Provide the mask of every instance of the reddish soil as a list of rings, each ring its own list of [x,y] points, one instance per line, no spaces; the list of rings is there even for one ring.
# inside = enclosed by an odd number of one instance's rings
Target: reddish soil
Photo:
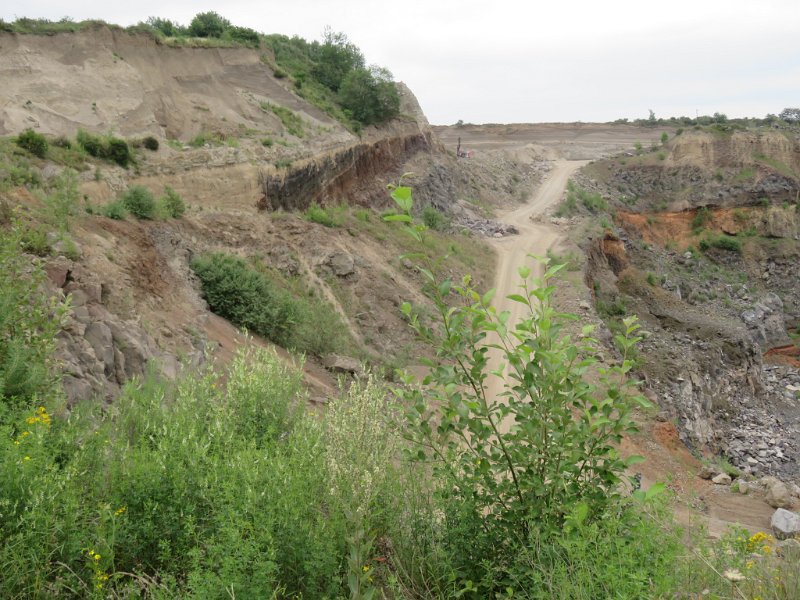
[[[777,364],[800,368],[800,346],[794,345],[790,345],[773,348],[768,351],[764,354],[764,359],[772,363]]]
[[[693,232],[694,228],[693,223],[698,210],[688,210],[679,212],[637,213],[621,211],[617,212],[616,220],[623,228],[637,230],[645,242],[665,247],[669,243],[678,248],[684,248],[697,243],[697,235]],[[738,234],[748,229],[752,214],[759,209],[745,207],[733,209],[731,208],[709,209],[709,218],[703,225],[704,230],[715,234],[724,233],[732,235]]]

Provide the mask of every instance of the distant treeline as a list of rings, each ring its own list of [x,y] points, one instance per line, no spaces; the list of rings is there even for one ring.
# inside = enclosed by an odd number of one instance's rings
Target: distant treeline
[[[785,124],[790,125],[800,122],[800,109],[794,108],[785,108],[778,114],[768,114],[763,118],[754,117],[730,118],[724,113],[716,112],[712,115],[700,115],[693,118],[685,116],[664,118],[657,118],[651,109],[648,119],[631,119],[623,118],[613,121],[614,124],[629,124],[646,127],[659,127],[668,126],[679,127],[696,126],[707,127],[711,126],[721,130],[743,129],[755,126],[768,126]]]
[[[74,21],[68,18],[55,21],[44,19],[19,18],[13,22],[0,21],[0,31],[28,34],[51,35],[104,27],[151,35],[158,43],[173,46],[204,47],[246,47],[263,50],[262,60],[272,68],[276,77],[287,79],[296,93],[354,130],[360,130],[363,126],[383,123],[399,115],[400,99],[391,74],[387,69],[366,64],[363,52],[343,34],[326,29],[322,41],[309,41],[297,36],[290,37],[277,34],[267,35],[250,28],[237,26],[214,11],[197,13],[187,26],[159,17],[150,17],[144,22],[125,28],[98,20]]]

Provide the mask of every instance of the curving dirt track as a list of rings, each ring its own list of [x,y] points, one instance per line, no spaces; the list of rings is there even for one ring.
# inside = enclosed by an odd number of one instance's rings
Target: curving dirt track
[[[495,305],[498,311],[509,311],[511,315],[508,322],[512,324],[520,319],[525,308],[522,304],[508,300],[507,296],[518,292],[519,280],[518,269],[522,266],[532,267],[535,278],[543,275],[543,265],[530,256],[544,257],[549,249],[559,241],[560,233],[554,228],[545,224],[532,222],[530,217],[541,213],[560,200],[571,174],[587,162],[559,160],[553,163],[553,167],[547,177],[524,205],[503,215],[499,220],[514,225],[519,230],[520,234],[492,240],[498,258],[494,285],[495,291]],[[490,375],[487,392],[488,398],[497,398],[503,390],[503,379]],[[500,361],[499,352],[493,350],[491,354],[494,365]],[[506,431],[511,424],[506,422],[502,424],[501,430]]]

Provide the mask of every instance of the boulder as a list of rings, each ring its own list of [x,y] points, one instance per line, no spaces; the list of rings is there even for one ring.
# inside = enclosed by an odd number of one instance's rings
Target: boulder
[[[732,481],[731,477],[726,473],[719,473],[718,475],[714,476],[711,480],[714,484],[721,485],[730,485]]]
[[[323,366],[330,371],[336,373],[355,374],[361,370],[361,364],[356,358],[333,354],[329,354],[322,358]]]
[[[765,499],[768,504],[774,508],[785,508],[791,505],[791,498],[788,487],[782,482],[778,481],[768,487],[767,490]]]
[[[698,473],[698,477],[705,480],[710,480],[714,477],[719,474],[719,471],[714,467],[710,465],[703,465]]]
[[[332,273],[338,277],[345,277],[354,273],[355,273],[355,262],[354,258],[351,254],[341,251],[337,251],[328,256],[324,264],[330,269]]]
[[[779,507],[773,515],[771,519],[771,526],[774,534],[777,539],[784,540],[789,538],[800,537],[800,515]]]

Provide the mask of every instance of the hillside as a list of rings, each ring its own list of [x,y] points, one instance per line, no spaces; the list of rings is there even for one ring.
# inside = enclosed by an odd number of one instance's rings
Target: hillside
[[[224,29],[212,36],[192,37],[192,24],[168,38],[152,22],[126,29],[97,22],[34,22],[0,23],[0,410],[0,595],[18,598],[482,598],[672,598],[676,595],[795,598],[800,590],[796,541],[767,537],[774,506],[795,509],[800,501],[798,389],[800,143],[793,131],[685,131],[642,151],[654,129],[623,124],[543,124],[430,126],[412,92],[402,83],[379,79],[395,93],[400,107],[385,119],[359,118],[341,92],[346,73],[328,87],[323,52],[361,56],[341,33],[313,43],[235,27],[215,13],[199,14]],[[789,519],[779,537],[793,536]]]

